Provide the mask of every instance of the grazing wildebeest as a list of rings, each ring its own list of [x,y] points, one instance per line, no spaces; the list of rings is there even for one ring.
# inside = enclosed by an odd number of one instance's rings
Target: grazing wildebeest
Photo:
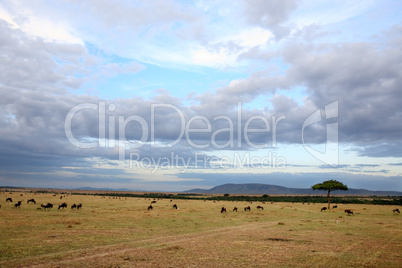
[[[177,205],[175,203],[173,206],[173,209],[178,209]]]
[[[13,202],[12,198],[7,198],[6,201],[7,203],[11,202],[12,203]]]
[[[237,211],[236,212],[239,210],[237,209],[239,208],[235,207],[234,206],[233,211]]]
[[[27,202],[27,204],[31,202],[35,204],[36,204],[36,201],[33,199],[29,199]]]
[[[394,209],[393,208],[393,213],[397,212],[398,213],[400,214],[400,212],[398,208]]]
[[[324,211],[328,210],[327,209],[327,207],[322,207],[321,210],[321,212]]]
[[[77,210],[80,210],[78,209],[82,208],[82,204],[80,202],[77,206]]]
[[[226,208],[224,207],[221,208],[221,213],[226,212]]]
[[[251,211],[251,210],[250,206],[246,206],[248,207],[244,207],[244,211],[248,211],[246,210],[250,211]]]
[[[151,201],[151,204],[156,203],[156,201]]]
[[[353,211],[349,209],[347,209],[343,212],[347,213],[347,215],[354,215]]]
[[[58,211],[61,207],[62,209],[67,208],[67,203],[64,202],[58,206]]]
[[[263,210],[264,209],[263,206],[259,206],[261,205],[257,206],[257,209],[262,209]]]
[[[154,208],[152,207],[154,206],[150,205],[148,206],[148,210],[152,210]]]
[[[72,207],[69,209],[76,209],[78,207],[76,206],[78,205],[74,204],[70,206]]]
[[[338,208],[338,207],[339,206],[335,205],[334,204],[333,209]]]
[[[22,201],[19,201],[15,203],[14,208],[20,208]]]
[[[60,196],[60,199],[64,198],[62,197],[64,196]]]
[[[45,203],[40,206],[45,210],[48,209],[53,208],[53,204],[49,203]]]

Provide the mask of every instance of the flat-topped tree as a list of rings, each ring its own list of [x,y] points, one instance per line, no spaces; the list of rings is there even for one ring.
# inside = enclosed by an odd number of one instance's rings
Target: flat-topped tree
[[[331,191],[340,190],[348,190],[348,187],[342,183],[335,180],[329,180],[327,181],[322,182],[324,183],[319,183],[312,186],[312,189],[315,190],[323,190],[328,191],[328,196],[327,194],[328,200],[328,209],[330,209],[330,193]]]

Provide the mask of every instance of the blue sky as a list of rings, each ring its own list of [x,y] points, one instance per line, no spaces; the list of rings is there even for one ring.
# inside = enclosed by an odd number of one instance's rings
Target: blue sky
[[[400,98],[402,87],[402,51],[402,7],[399,1],[195,1],[56,1],[5,1],[0,2],[0,113],[0,185],[67,188],[92,187],[124,188],[158,191],[179,191],[195,188],[208,188],[225,183],[263,183],[305,188],[323,180],[336,179],[353,188],[402,191],[402,111]]]

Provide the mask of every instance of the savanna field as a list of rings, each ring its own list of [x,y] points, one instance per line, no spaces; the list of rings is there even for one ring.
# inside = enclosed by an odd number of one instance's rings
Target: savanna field
[[[228,201],[158,199],[151,210],[147,209],[153,200],[149,198],[56,194],[50,193],[12,192],[0,192],[0,267],[206,267],[402,267],[402,216],[392,211],[399,206],[388,206],[364,204],[338,204],[338,208],[321,212],[321,208],[327,204],[275,203]],[[46,212],[39,206],[47,202],[53,203],[54,207]],[[82,203],[83,207],[79,210],[69,208],[74,204]],[[58,205],[65,201],[69,207],[58,210]],[[27,199],[35,198],[37,204],[27,204]],[[345,208],[353,210],[354,216],[344,213]],[[22,201],[20,208],[14,208],[15,201]],[[13,203],[5,203],[7,197],[13,198]],[[222,206],[227,209],[227,213],[221,213]],[[245,206],[250,206],[251,211],[244,211]],[[238,212],[232,212],[234,207],[238,207]],[[173,209],[173,204],[177,204],[178,209]],[[256,209],[260,205],[265,209]]]

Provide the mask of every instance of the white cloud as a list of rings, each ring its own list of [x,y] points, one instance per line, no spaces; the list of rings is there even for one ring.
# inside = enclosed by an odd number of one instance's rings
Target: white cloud
[[[219,51],[210,51],[205,48],[199,48],[193,52],[192,59],[192,63],[194,64],[207,66],[214,67],[222,66],[233,63],[235,59],[232,54],[231,56],[226,49],[223,49]]]
[[[241,46],[250,48],[256,46],[258,46],[266,44],[269,39],[273,37],[272,33],[269,31],[264,29],[258,28],[249,28],[251,29],[246,29],[244,30],[240,33],[239,34],[232,37],[230,39],[235,41],[238,42]]]
[[[39,18],[34,16],[30,16],[27,21],[19,26],[24,32],[32,36],[42,37],[46,41],[54,41],[58,42],[83,45],[85,43],[81,39],[74,35],[68,26],[64,25],[61,23],[56,23],[52,21],[47,20],[43,18]]]
[[[39,17],[34,14],[31,10],[21,5],[16,4],[15,8],[19,10],[18,14],[12,15],[7,11],[4,8],[0,7],[0,19],[4,20],[13,26],[13,27],[21,30],[28,35],[32,37],[38,37],[42,38],[46,41],[74,44],[78,44],[83,45],[84,43],[80,38],[75,35],[70,27],[65,22],[55,21],[50,20],[43,17]]]
[[[0,7],[0,19],[5,20],[7,23],[11,24],[14,28],[18,28],[18,24],[14,21],[11,15],[4,9]]]

